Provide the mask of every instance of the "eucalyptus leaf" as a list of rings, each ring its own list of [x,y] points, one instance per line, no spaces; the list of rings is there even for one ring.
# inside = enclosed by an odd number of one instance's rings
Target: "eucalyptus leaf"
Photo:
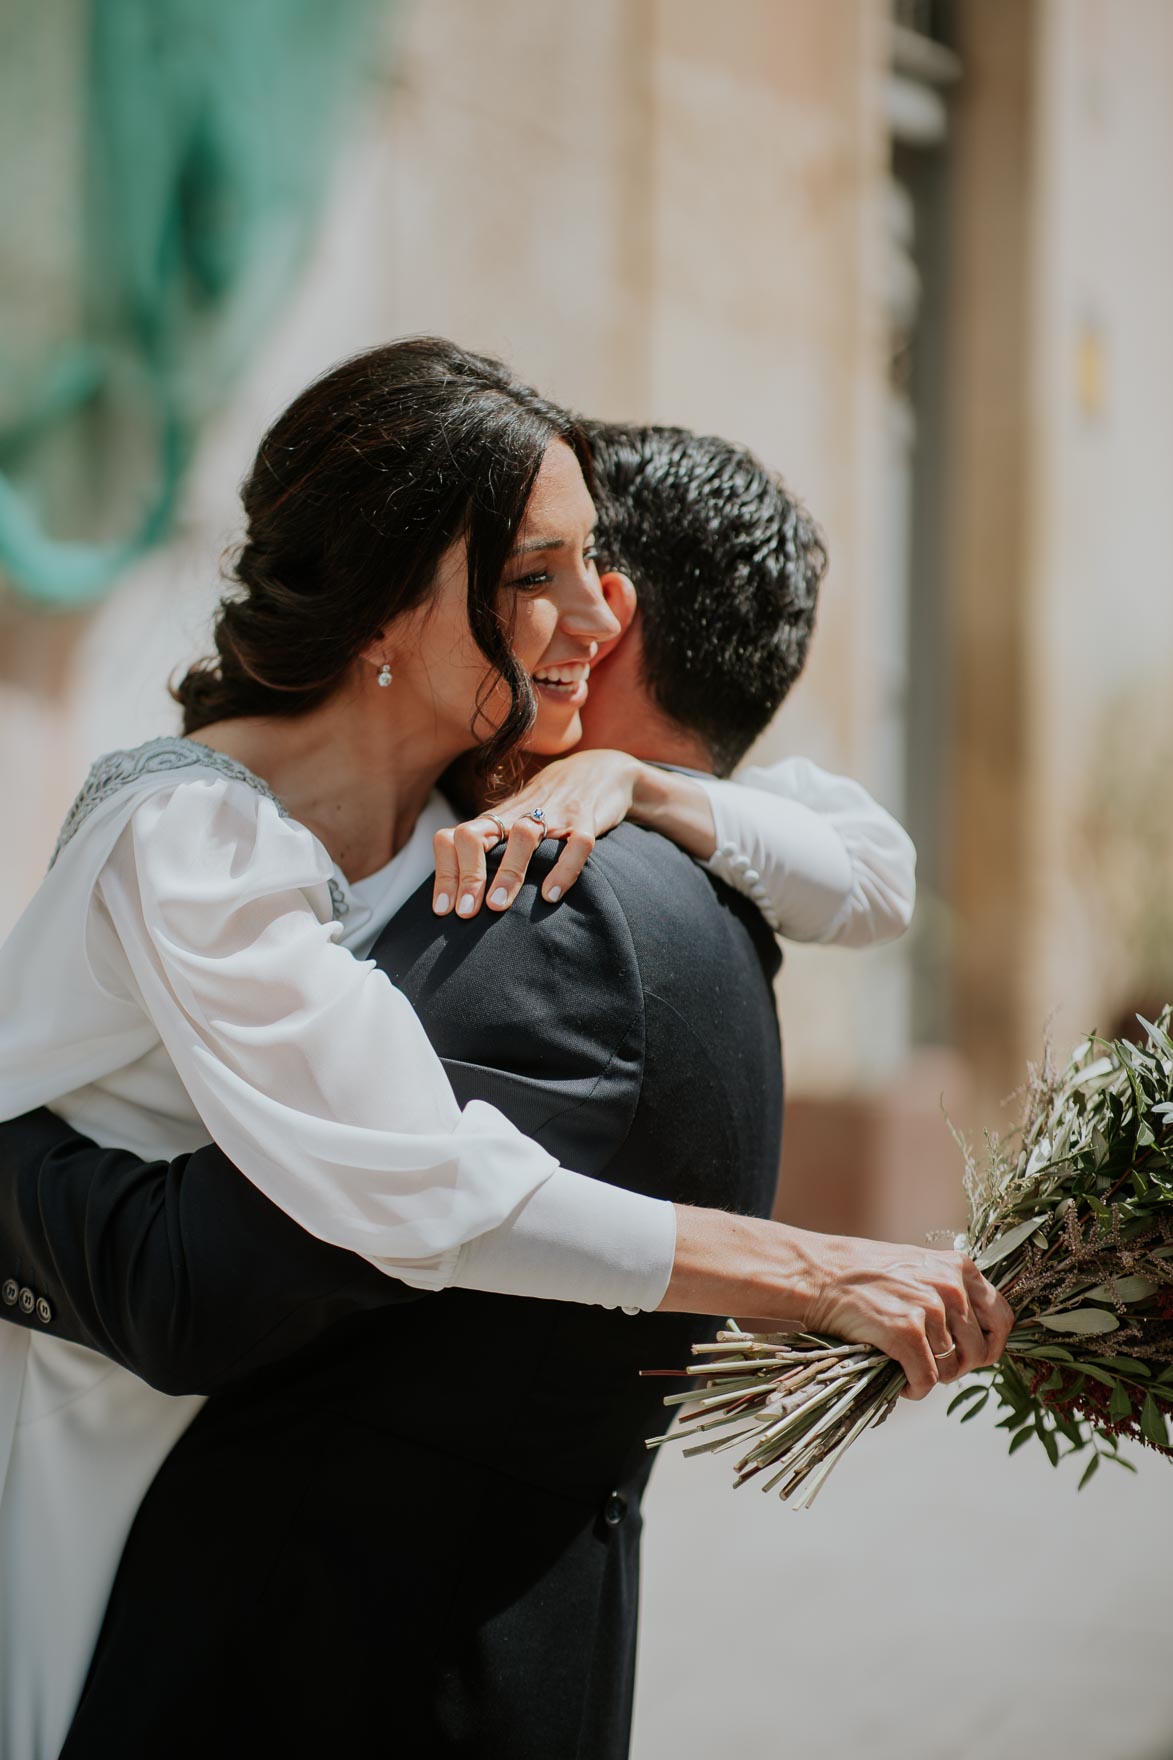
[[[982,1411],[989,1398],[989,1389],[983,1390],[981,1398],[971,1406],[969,1410],[965,1413],[960,1421],[963,1423],[968,1421]]]
[[[1098,1468],[1101,1455],[1095,1453],[1086,1465],[1078,1483],[1077,1490],[1082,1491],[1094,1475]]]
[[[1116,1419],[1128,1418],[1132,1411],[1132,1400],[1126,1388],[1118,1384],[1113,1390],[1109,1405],[1109,1414]]]
[[[1111,1333],[1119,1328],[1119,1320],[1115,1315],[1098,1308],[1081,1308],[1065,1313],[1037,1317],[1036,1323],[1056,1332],[1086,1336]]]
[[[977,1384],[966,1388],[954,1396],[948,1405],[946,1415],[950,1415],[963,1404],[970,1400],[978,1397],[983,1393],[988,1394],[988,1389],[984,1389]]]
[[[1054,1435],[1046,1426],[1040,1414],[1036,1416],[1034,1428],[1036,1434],[1046,1450],[1049,1459],[1053,1467],[1057,1467],[1059,1462],[1059,1453],[1057,1440]]]
[[[1156,1293],[1160,1285],[1140,1275],[1127,1275],[1107,1281],[1085,1292],[1083,1299],[1091,1301],[1119,1301],[1126,1304],[1144,1300]]]
[[[1151,1022],[1144,1017],[1138,1014],[1137,1018],[1145,1028],[1151,1041],[1169,1058],[1173,1060],[1173,1042],[1159,1024]]]
[[[1030,1440],[1034,1434],[1033,1429],[1021,1429],[1012,1437],[1007,1454],[1012,1455]]]
[[[1165,1418],[1152,1393],[1147,1392],[1141,1414],[1141,1435],[1149,1442],[1161,1447],[1169,1447],[1169,1439]]]
[[[1096,1365],[1085,1363],[1081,1367],[1081,1373],[1084,1377],[1088,1377],[1110,1388],[1115,1388],[1117,1384],[1115,1376]]]
[[[1080,1072],[1081,1078],[1084,1082],[1093,1081],[1105,1075],[1112,1073],[1114,1067],[1111,1057],[1101,1057],[1092,1063],[1085,1066]]]
[[[976,1268],[984,1272],[1008,1256],[1027,1241],[1041,1225],[1049,1220],[1048,1215],[1040,1215],[1019,1224],[995,1238],[975,1259]]]
[[[1051,1407],[1052,1418],[1058,1430],[1072,1445],[1072,1453],[1086,1445],[1086,1439],[1081,1430],[1078,1419]]]

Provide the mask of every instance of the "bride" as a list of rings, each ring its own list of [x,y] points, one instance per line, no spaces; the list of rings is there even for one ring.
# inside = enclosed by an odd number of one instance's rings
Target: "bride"
[[[483,1102],[460,1108],[409,1004],[362,956],[417,881],[420,842],[448,847],[450,812],[433,790],[448,766],[471,749],[486,782],[521,748],[554,757],[574,746],[586,671],[596,647],[617,633],[595,569],[589,451],[573,420],[490,361],[426,338],[376,349],[332,371],[298,398],[265,438],[243,493],[249,530],[238,568],[242,592],[220,610],[216,662],[192,669],[178,689],[188,738],[159,740],[99,763],[70,814],[46,879],[0,956],[0,1118],[46,1103],[97,1141],[167,1158],[214,1139],[261,1190],[308,1231],[419,1287],[503,1288],[613,1306],[809,1317],[890,1350],[921,1394],[940,1377],[929,1329],[939,1320],[976,1361],[1003,1322],[989,1285],[957,1257],[841,1242],[613,1189],[560,1166]],[[129,1524],[152,1477],[201,1402],[163,1395],[95,1354],[33,1331],[0,1328],[0,1752],[14,1760],[57,1753],[68,1726]],[[509,834],[520,862],[542,831],[567,841],[546,896],[571,884],[593,836],[628,815],[694,846],[698,783],[599,753],[549,767],[523,797],[461,827],[452,846],[468,850]],[[436,907],[467,914],[480,900],[457,885]]]

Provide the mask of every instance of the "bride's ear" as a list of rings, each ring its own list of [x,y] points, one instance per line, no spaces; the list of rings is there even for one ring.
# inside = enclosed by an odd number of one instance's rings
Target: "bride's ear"
[[[600,575],[600,586],[605,602],[619,624],[619,629],[615,635],[599,643],[595,659],[595,664],[609,656],[622,641],[627,633],[636,615],[638,604],[635,587],[629,577],[616,571],[608,571]]]

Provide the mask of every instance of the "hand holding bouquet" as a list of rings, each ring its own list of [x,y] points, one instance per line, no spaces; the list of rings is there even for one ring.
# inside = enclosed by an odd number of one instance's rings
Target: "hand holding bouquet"
[[[1167,1008],[1140,1048],[1126,1041],[1087,1040],[1061,1072],[1049,1063],[1030,1075],[1024,1120],[1011,1148],[992,1138],[981,1161],[966,1153],[969,1229],[957,1243],[1013,1307],[1017,1320],[999,1362],[983,1369],[950,1405],[973,1417],[995,1396],[1013,1452],[1035,1438],[1054,1465],[1066,1454],[1090,1450],[1079,1485],[1086,1484],[1104,1458],[1129,1468],[1117,1448],[1122,1437],[1171,1453],[1166,1418],[1173,1413],[1173,1042]],[[732,1324],[714,1343],[695,1347],[705,1359],[705,1388],[667,1397],[666,1404],[688,1407],[683,1427],[653,1441],[685,1438],[689,1454],[738,1447],[737,1484],[768,1472],[762,1488],[808,1508],[833,1467],[864,1429],[883,1422],[908,1384],[904,1370],[875,1347],[820,1333],[746,1334]]]

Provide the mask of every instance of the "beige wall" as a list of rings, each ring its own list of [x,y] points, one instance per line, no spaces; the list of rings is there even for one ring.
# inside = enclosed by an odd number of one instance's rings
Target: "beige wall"
[[[1173,343],[1173,214],[1166,193],[1173,162],[1173,14],[1163,0],[1130,0],[1127,31],[1106,0],[960,0],[961,48],[966,75],[956,106],[948,575],[958,690],[952,709],[952,901],[957,911],[958,1037],[974,1063],[987,1107],[1011,1086],[1048,1031],[1059,1049],[1138,1003],[1153,1007],[1173,988],[1173,911],[1164,902],[1173,847],[1173,767],[1173,704],[1167,682],[1173,654]],[[1127,767],[1112,769],[1111,746],[1130,737],[1135,749]]]
[[[1173,414],[1173,102],[1173,10],[1162,0],[1128,0],[1127,17],[1105,0],[1048,0],[1041,9],[1037,246],[1031,383],[1033,466],[1031,586],[1032,867],[1037,917],[1026,1006],[1033,1023],[1057,1009],[1057,1030],[1070,1035],[1095,1025],[1146,988],[1144,972],[1128,971],[1081,828],[1091,781],[1102,779],[1102,751],[1112,723],[1131,725],[1143,748],[1159,742],[1173,761]],[[1136,814],[1133,836],[1147,842],[1146,820],[1173,817],[1173,778],[1167,770]],[[1173,948],[1157,981],[1173,978]]]
[[[952,748],[944,810],[949,832],[948,901],[953,913],[954,1028],[992,1101],[1016,1086],[1029,1040],[1026,1028],[1029,952],[1039,912],[1028,864],[1032,791],[1030,639],[1033,465],[1030,387],[1032,289],[1038,197],[1036,164],[1037,22],[1035,6],[1015,0],[962,0],[957,43],[965,72],[953,105],[949,196],[953,217],[947,318],[946,535],[942,590],[948,594],[953,687],[946,730]]]
[[[879,225],[886,149],[881,104],[886,48],[880,5],[744,4],[718,11],[701,0],[663,0],[655,9],[650,416],[732,436],[755,447],[805,497],[827,532],[831,562],[809,669],[761,747],[762,757],[802,751],[830,767],[853,771],[896,808],[895,779],[875,763],[882,682],[870,659],[882,645],[871,581],[883,542],[883,508],[877,503],[885,363]],[[905,1048],[891,955],[852,956],[793,948],[780,986],[793,1090],[833,1092],[889,1077]]]
[[[94,753],[172,726],[162,681],[201,647],[217,588],[217,559],[236,531],[235,488],[263,425],[308,377],[345,352],[391,334],[432,328],[502,353],[550,392],[597,414],[679,421],[749,441],[801,491],[827,529],[832,561],[810,667],[761,749],[800,752],[856,774],[899,810],[901,611],[885,569],[893,545],[884,294],[886,8],[881,0],[729,0],[600,0],[590,8],[549,7],[536,0],[421,0],[405,9],[306,275],[235,398],[207,436],[176,536],[90,618],[52,619],[0,598],[0,742],[11,803],[0,877],[0,926],[10,922],[35,884],[68,801]],[[1078,851],[1085,779],[1115,692],[1161,678],[1173,646],[1173,500],[1166,487],[1173,444],[1173,211],[1164,197],[1173,155],[1173,14],[1163,0],[1129,0],[1129,30],[1111,29],[1108,0],[962,0],[968,73],[958,98],[960,279],[954,298],[953,558],[943,582],[964,664],[952,720],[953,906],[960,922],[961,1039],[998,1089],[1057,1004],[1059,1035],[1095,1019],[1111,1000],[1112,970]],[[903,949],[860,956],[793,949],[781,985],[793,1092],[822,1095],[886,1087],[907,1061]],[[989,263],[1002,263],[1002,298],[990,298]],[[1013,140],[998,106],[1017,106]]]
[[[234,403],[208,437],[176,541],[149,561],[63,647],[53,701],[6,686],[0,700],[7,753],[24,747],[29,800],[19,808],[20,838],[5,864],[0,913],[9,921],[38,874],[56,823],[92,754],[171,725],[161,683],[171,668],[198,649],[216,591],[216,559],[235,531],[234,489],[264,423],[304,380],[340,354],[390,334],[433,329],[502,353],[551,393],[598,414],[685,422],[747,440],[784,471],[826,524],[834,560],[812,671],[766,750],[806,750],[821,761],[867,774],[872,711],[867,598],[880,346],[872,287],[870,200],[882,167],[875,72],[883,53],[877,4],[813,8],[803,0],[740,0],[720,10],[688,0],[604,0],[590,8],[551,8],[530,0],[420,0],[400,22],[393,73],[384,80],[364,135],[348,154],[329,223],[305,282]],[[851,1083],[862,1064],[837,1048],[868,1017],[868,963],[826,955],[816,965],[797,956],[786,994],[787,1013],[802,1022],[790,1057],[800,1083]],[[7,639],[16,671],[43,636],[27,624]]]

